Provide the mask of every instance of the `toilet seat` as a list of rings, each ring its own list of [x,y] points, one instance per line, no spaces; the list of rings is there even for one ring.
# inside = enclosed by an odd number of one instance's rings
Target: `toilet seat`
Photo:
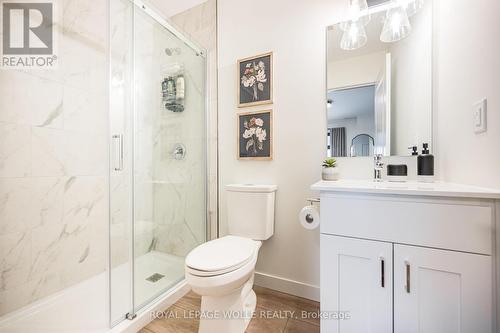
[[[210,241],[199,246],[189,253],[185,260],[186,272],[195,276],[215,276],[225,274],[237,270],[252,261],[257,254],[261,244],[261,242],[242,237],[230,235]]]

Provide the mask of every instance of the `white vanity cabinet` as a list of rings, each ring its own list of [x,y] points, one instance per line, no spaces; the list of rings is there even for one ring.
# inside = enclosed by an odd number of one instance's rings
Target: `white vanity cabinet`
[[[389,183],[357,182],[340,181],[336,182],[319,182],[311,188],[320,191],[321,205],[320,243],[321,269],[321,333],[347,332],[446,333],[462,332],[485,333],[496,332],[496,305],[495,224],[497,223],[500,191],[438,183],[426,185],[418,184],[394,185]],[[348,312],[347,319],[336,319],[338,312]]]

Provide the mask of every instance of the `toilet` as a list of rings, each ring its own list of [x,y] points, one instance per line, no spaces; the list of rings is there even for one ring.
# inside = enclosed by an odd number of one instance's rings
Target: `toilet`
[[[262,241],[269,239],[274,234],[274,210],[276,185],[235,184],[225,186],[227,202],[227,218],[229,235],[201,244],[188,254],[185,261],[185,273],[187,282],[195,293],[201,296],[201,307],[199,333],[244,333],[253,315],[256,305],[256,295],[253,289],[255,267]]]

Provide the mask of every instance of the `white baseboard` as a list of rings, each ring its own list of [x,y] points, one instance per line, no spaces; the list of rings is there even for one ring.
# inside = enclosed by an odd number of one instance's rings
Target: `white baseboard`
[[[312,300],[319,302],[320,298],[320,290],[319,286],[317,286],[301,282],[288,279],[281,277],[259,272],[255,272],[255,279],[254,283],[259,286],[275,290],[297,296]]]

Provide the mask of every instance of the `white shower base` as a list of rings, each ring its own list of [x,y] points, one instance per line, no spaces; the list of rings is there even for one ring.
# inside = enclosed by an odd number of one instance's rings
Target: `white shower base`
[[[135,262],[135,305],[137,307],[150,302],[160,293],[183,279],[184,275],[184,258],[156,251],[152,251],[137,258]],[[118,283],[121,285],[114,285],[112,289],[112,310],[111,317],[113,323],[118,318],[123,318],[130,310],[130,292],[122,292],[130,290],[130,280],[126,278],[130,275],[130,267],[127,265],[121,265],[112,271],[112,283]],[[165,276],[153,284],[145,279],[157,273]]]
[[[0,319],[0,333],[90,333],[121,332],[135,332],[150,321],[149,311],[160,311],[172,304],[185,294],[189,289],[184,282],[178,283],[176,287],[152,301],[150,305],[141,310],[136,319],[132,321],[126,320],[111,330],[109,326],[108,285],[108,275],[106,271],[78,284],[38,301],[5,316]],[[136,303],[139,304],[152,299],[160,292],[172,286],[182,278],[184,262],[183,258],[152,251],[136,259]],[[126,306],[131,303],[127,295],[115,295],[123,298],[114,298],[113,305],[115,311],[122,311],[123,316],[131,310]],[[126,274],[123,279],[114,279],[114,281],[123,281],[127,283],[130,270],[129,265],[123,264],[113,270],[113,274],[119,275]],[[166,276],[155,283],[144,280],[155,272]],[[115,306],[124,306],[117,310]]]

